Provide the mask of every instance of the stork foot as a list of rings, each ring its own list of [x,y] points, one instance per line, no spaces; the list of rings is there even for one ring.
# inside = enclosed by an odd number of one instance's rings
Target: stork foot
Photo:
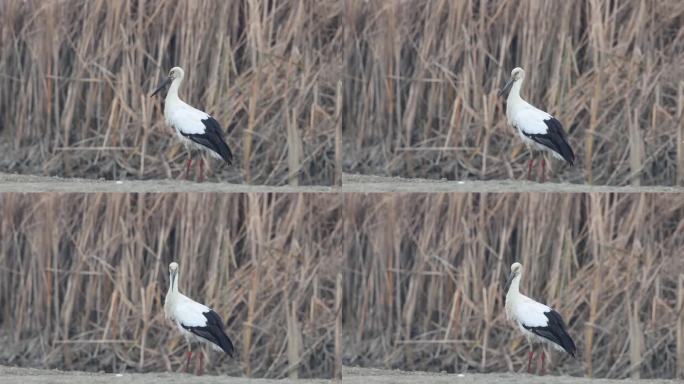
[[[545,182],[545,159],[546,158],[542,157],[541,162],[541,173],[540,178],[542,183]]]
[[[199,171],[198,182],[200,182],[200,183],[204,181],[204,169],[203,164],[204,164],[202,156],[199,161]]]
[[[540,369],[541,375],[543,375],[545,374],[544,363],[545,357],[544,350],[542,350],[541,355],[541,371]]]

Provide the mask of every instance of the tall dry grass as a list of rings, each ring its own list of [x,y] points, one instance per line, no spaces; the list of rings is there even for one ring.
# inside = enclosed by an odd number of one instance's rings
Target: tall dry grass
[[[522,262],[524,269],[521,291],[556,308],[564,317],[579,349],[577,361],[554,352],[549,370],[553,373],[602,377],[684,377],[684,257],[684,200],[679,195],[609,194],[381,194],[377,195],[348,195],[345,199],[345,247],[348,253],[345,266],[343,319],[345,332],[345,357],[350,364],[433,371],[526,371],[528,345],[516,326],[505,319],[503,285],[514,260]]]
[[[342,5],[335,1],[312,3],[306,0],[279,2],[255,0],[229,1],[124,0],[118,1],[96,0],[9,0],[0,2],[0,129],[5,155],[0,161],[3,170],[74,177],[137,178],[178,177],[187,154],[163,120],[161,99],[148,96],[173,65],[183,66],[187,73],[180,94],[187,102],[213,114],[226,130],[228,142],[238,156],[234,167],[220,167],[214,162],[214,179],[259,184],[333,184],[334,171],[336,90],[341,71]]]
[[[126,371],[178,371],[184,363],[186,343],[175,327],[163,317],[163,300],[168,288],[168,263],[174,260],[181,264],[180,291],[214,308],[227,323],[227,330],[240,356],[236,361],[214,352],[208,354],[208,372],[267,377],[331,377],[333,373],[336,325],[340,320],[338,283],[342,252],[337,245],[341,242],[340,197],[332,195],[259,194],[253,195],[181,194],[144,195],[128,194],[61,195],[53,194],[31,195],[3,194],[0,198],[0,326],[3,349],[0,353],[0,363],[85,370]]]
[[[528,155],[516,132],[505,125],[504,100],[495,94],[516,65],[527,70],[522,97],[555,115],[564,124],[579,161],[573,169],[555,162],[557,180],[616,185],[684,184],[684,3],[676,0],[662,1],[523,1],[511,0],[489,1],[464,0],[358,1],[345,2],[345,94],[344,105],[345,169],[355,172],[436,178],[519,178],[524,172]]]

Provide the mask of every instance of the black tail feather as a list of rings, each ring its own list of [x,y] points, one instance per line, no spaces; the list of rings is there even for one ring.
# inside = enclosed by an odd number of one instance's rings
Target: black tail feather
[[[544,121],[548,128],[547,134],[525,134],[536,142],[545,146],[557,153],[567,162],[571,165],[574,165],[575,155],[572,149],[566,139],[564,130],[560,122],[552,117]]]
[[[223,323],[218,314],[212,310],[203,314],[207,320],[207,325],[200,327],[192,327],[181,325],[190,332],[216,345],[232,358],[234,357],[235,351],[233,344],[229,337],[225,334]]]
[[[529,327],[523,326],[531,332],[537,335],[547,339],[563,348],[564,350],[574,358],[576,357],[576,347],[574,342],[565,329],[565,325],[559,313],[553,310],[544,313],[548,320],[548,324],[544,327]]]
[[[223,138],[222,130],[218,122],[211,117],[201,121],[206,127],[204,134],[182,134],[191,140],[208,148],[216,153],[228,164],[232,164],[233,156],[232,152]]]

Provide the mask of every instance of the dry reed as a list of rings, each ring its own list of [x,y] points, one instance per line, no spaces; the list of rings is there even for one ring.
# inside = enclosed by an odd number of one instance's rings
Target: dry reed
[[[340,196],[328,195],[237,195],[166,194],[162,195],[106,194],[80,195],[27,195],[3,194],[0,198],[0,318],[2,345],[0,363],[115,372],[130,370],[148,371],[179,370],[184,361],[185,341],[174,326],[164,318],[162,304],[168,286],[167,265],[174,259],[181,264],[181,291],[213,307],[223,317],[240,356],[235,361],[213,352],[208,354],[210,373],[273,377],[332,377],[335,358],[335,328],[340,297],[335,291],[342,257],[341,244]]]
[[[344,289],[345,358],[353,365],[451,372],[526,370],[527,344],[518,329],[505,318],[503,284],[514,260],[525,265],[521,291],[556,308],[565,317],[579,350],[577,361],[553,352],[551,371],[557,374],[586,375],[601,377],[683,377],[684,321],[683,304],[684,282],[684,200],[678,195],[609,194],[382,194],[378,195],[349,195],[345,197],[346,258]]]
[[[149,98],[149,93],[173,65],[183,66],[187,72],[180,97],[214,115],[227,131],[228,143],[235,149],[237,164],[224,168],[213,162],[213,179],[261,184],[333,184],[336,85],[341,73],[341,4],[335,1],[318,2],[312,7],[309,1],[270,2],[266,1],[84,0],[31,1],[9,0],[0,2],[0,127],[5,155],[0,164],[5,171],[79,177],[132,178],[177,177],[181,172],[186,153],[163,120],[161,98]]]
[[[652,2],[636,0],[619,2],[595,0],[563,2],[557,1],[511,0],[489,1],[465,0],[345,1],[345,97],[344,104],[345,166],[348,171],[410,177],[449,178],[517,178],[524,174],[527,152],[514,131],[506,125],[503,99],[495,95],[513,67],[520,66],[527,70],[523,94],[530,102],[554,114],[564,124],[579,159],[574,169],[555,163],[559,180],[615,185],[636,184],[684,185],[684,3],[676,0]]]

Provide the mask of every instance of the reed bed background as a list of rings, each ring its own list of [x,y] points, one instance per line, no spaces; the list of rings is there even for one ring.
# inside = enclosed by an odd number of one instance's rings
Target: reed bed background
[[[506,125],[504,98],[495,96],[514,67],[521,66],[527,71],[522,97],[555,115],[563,123],[578,157],[574,169],[554,161],[555,179],[579,183],[619,185],[684,185],[684,4],[680,1],[534,1],[419,0],[403,1],[345,1],[345,65],[343,121],[346,171],[408,177],[465,179],[523,178],[528,154],[515,131]]]
[[[305,0],[274,2],[255,0],[228,1],[200,0],[54,0],[9,0],[0,2],[0,134],[4,155],[0,160],[1,170],[37,174],[114,179],[179,177],[187,155],[163,119],[162,98],[148,96],[173,65],[180,65],[187,71],[180,95],[190,104],[207,111],[221,123],[237,159],[233,167],[220,167],[214,160],[212,179],[259,184],[333,184],[335,135],[339,112],[341,62],[342,30],[341,22],[342,4],[336,1],[316,2],[316,6]]]
[[[59,195],[55,194],[31,195],[3,194],[0,198],[0,266],[0,336],[2,340],[1,364],[112,372],[129,371],[179,371],[184,364],[187,345],[177,329],[163,317],[163,300],[168,288],[168,264],[175,260],[181,265],[180,291],[214,308],[222,316],[239,355],[236,361],[212,351],[207,356],[206,372],[264,377],[332,377],[335,352],[335,331],[340,332],[341,274],[342,250],[336,245],[341,242],[340,197],[332,195],[251,195],[181,194],[144,195],[124,194]],[[338,337],[338,356],[342,352]]]
[[[522,262],[524,269],[521,291],[557,309],[564,317],[578,348],[577,360],[553,352],[550,373],[620,378],[629,377],[684,378],[684,223],[684,201],[678,195],[608,194],[527,194],[410,194],[348,195],[345,200],[345,247],[348,253],[344,270],[344,301],[345,357],[351,365],[432,371],[526,371],[528,345],[518,329],[504,317],[504,284],[514,260]]]

